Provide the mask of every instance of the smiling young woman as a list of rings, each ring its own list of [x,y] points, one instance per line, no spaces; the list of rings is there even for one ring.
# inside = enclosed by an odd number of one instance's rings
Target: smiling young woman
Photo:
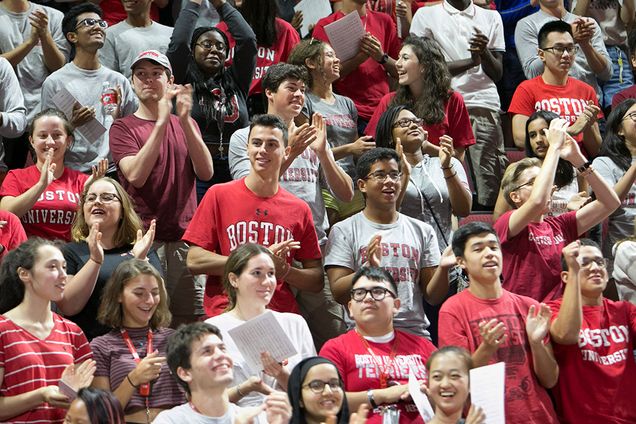
[[[186,397],[170,374],[165,359],[167,339],[174,331],[166,327],[171,319],[164,282],[157,270],[145,260],[132,259],[119,265],[105,287],[102,296],[97,320],[113,329],[108,334],[96,338],[90,343],[97,362],[96,376],[93,383],[94,387],[113,392],[124,408],[127,423],[150,423],[163,409],[169,409],[184,402]]]

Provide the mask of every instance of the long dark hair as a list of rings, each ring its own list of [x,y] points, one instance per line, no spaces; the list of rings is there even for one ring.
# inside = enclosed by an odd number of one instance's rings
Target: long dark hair
[[[636,99],[629,98],[623,101],[616,106],[611,112],[607,120],[605,130],[605,137],[600,149],[599,156],[607,156],[620,168],[625,172],[630,168],[632,160],[632,155],[626,145],[624,136],[619,134],[623,120],[628,110],[636,103]]]
[[[377,147],[382,147],[395,149],[395,142],[393,139],[393,124],[402,110],[410,110],[408,107],[402,104],[398,104],[396,105],[390,105],[387,109],[381,116],[376,127],[375,139]]]
[[[56,242],[37,237],[34,237],[27,240],[14,249],[8,252],[4,258],[0,267],[0,299],[0,314],[3,314],[19,305],[23,301],[25,293],[25,289],[24,282],[19,278],[18,269],[21,268],[28,270],[32,269],[38,257],[38,251],[41,246],[49,245],[59,249],[62,246]]]
[[[270,47],[274,45],[278,37],[276,26],[276,18],[278,15],[278,6],[276,0],[244,0],[238,10],[253,30],[256,36],[257,43],[262,46]]]
[[[445,115],[445,105],[452,93],[451,84],[451,75],[439,44],[434,40],[423,37],[410,36],[406,38],[402,47],[409,46],[417,57],[424,70],[422,74],[424,90],[421,96],[415,100],[408,86],[399,86],[393,99],[391,105],[403,104],[408,106],[416,116],[423,119],[425,123],[429,125],[443,122]]]
[[[84,401],[91,424],[125,424],[125,416],[121,404],[117,398],[110,392],[95,388],[87,387],[79,390],[77,399]]]
[[[526,122],[525,130],[525,148],[526,156],[532,158],[538,158],[537,154],[533,150],[530,141],[529,133],[528,129],[531,122],[538,119],[542,119],[549,125],[552,120],[560,117],[559,115],[551,111],[543,110],[538,110],[531,115]],[[570,163],[563,159],[559,158],[555,175],[554,183],[559,189],[568,185],[573,181],[575,177],[574,168]]]

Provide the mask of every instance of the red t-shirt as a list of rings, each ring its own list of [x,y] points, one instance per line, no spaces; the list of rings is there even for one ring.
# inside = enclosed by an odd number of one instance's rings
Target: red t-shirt
[[[630,99],[636,99],[636,85],[633,85],[615,94],[612,99],[612,109],[616,108],[623,100]]]
[[[27,236],[31,237],[35,236],[47,239],[59,239],[69,242],[71,238],[71,228],[85,183],[89,176],[78,171],[66,168],[61,176],[53,181],[40,196],[32,208],[21,217],[21,221]],[[0,191],[0,197],[11,196],[16,197],[24,193],[32,187],[40,180],[41,171],[34,165],[26,168],[10,170],[3,182]]]
[[[503,287],[511,292],[530,297],[538,301],[552,300],[561,297],[563,292],[560,274],[562,269],[560,260],[563,247],[578,238],[576,218],[576,210],[554,217],[547,217],[540,223],[532,222],[513,238],[508,237],[510,216],[515,211],[508,211],[495,222],[494,227],[500,240],[503,257]]]
[[[258,197],[245,186],[244,178],[226,183],[213,185],[206,193],[182,238],[185,241],[221,255],[227,256],[238,247],[246,243],[251,242],[267,246],[292,239],[300,242],[300,249],[294,250],[287,260],[291,265],[292,260],[302,261],[321,258],[321,253],[313,223],[311,212],[307,204],[280,187],[274,196],[266,198]],[[213,316],[223,313],[228,304],[227,296],[223,291],[220,276],[208,276],[204,300],[205,311],[208,316]],[[294,295],[287,284],[279,279],[275,293],[269,305],[270,309],[280,312],[299,312]]]
[[[19,219],[13,214],[5,210],[0,210],[0,221],[6,221],[4,227],[0,229],[0,245],[3,249],[0,253],[0,262],[9,250],[11,250],[18,246],[27,239],[24,229]]]
[[[588,424],[611,423],[621,424],[636,423],[636,363],[634,359],[633,352],[636,347],[634,340],[636,336],[636,306],[628,302],[615,302],[604,298],[601,306],[583,306],[583,317],[578,344],[570,345],[553,344],[554,353],[559,365],[559,380],[553,391],[557,405],[560,422],[564,424]],[[554,320],[557,316],[561,305],[562,299],[550,303]]]
[[[537,110],[546,110],[554,112],[567,121],[572,125],[591,100],[598,107],[598,101],[596,91],[589,85],[572,77],[568,78],[565,86],[550,85],[545,83],[541,75],[522,82],[517,88],[512,98],[508,112],[513,115],[518,114],[529,116]],[[582,142],[583,132],[574,137],[578,142]],[[603,113],[599,112],[598,117],[602,119]]]
[[[282,62],[286,62],[292,50],[300,41],[300,37],[297,31],[286,21],[277,17],[275,21],[277,36],[274,46],[269,47],[257,44],[256,66],[254,72],[248,95],[250,96],[255,94],[262,93],[262,85],[261,81],[270,66]],[[223,21],[216,26],[220,29],[227,35],[230,46],[230,53],[226,62],[226,66],[231,66],[234,49],[236,43],[229,31],[226,23]]]
[[[345,390],[349,392],[357,392],[381,388],[379,375],[378,364],[382,364],[382,373],[389,374],[389,381],[394,381],[400,384],[407,384],[410,370],[413,369],[418,380],[428,381],[425,364],[430,356],[437,348],[426,338],[398,330],[394,330],[395,337],[391,341],[384,343],[367,342],[372,354],[365,345],[359,333],[354,329],[342,335],[327,341],[320,351],[320,355],[332,361],[336,366],[344,381]],[[424,423],[414,403],[399,402],[397,405],[400,410],[400,423]],[[371,424],[382,423],[382,416],[375,410],[370,412],[366,422]],[[391,360],[391,352],[395,348],[395,356]]]
[[[525,328],[525,322],[529,307],[538,303],[532,299],[504,291],[499,299],[479,299],[467,289],[448,299],[442,304],[439,315],[439,347],[450,345],[461,346],[473,354],[482,342],[479,327],[480,322],[496,319],[504,323],[509,335],[490,360],[489,364],[505,362],[505,408],[506,422],[511,423],[538,424],[558,423],[551,401],[545,388],[541,386],[533,370],[533,360]]]
[[[38,339],[6,317],[0,315],[0,366],[4,371],[4,377],[0,389],[0,394],[4,397],[15,396],[48,386],[57,385],[66,366],[73,363],[78,364],[92,357],[92,353],[88,342],[82,331],[76,324],[53,313],[54,326],[49,335],[44,339]],[[35,423],[63,423],[67,411],[43,403],[19,416],[12,417],[8,422]]]
[[[189,153],[185,134],[177,116],[172,114],[159,150],[158,157],[154,164],[146,182],[141,188],[135,188],[125,177],[118,168],[119,181],[135,202],[135,208],[147,229],[152,219],[156,219],[156,240],[169,242],[180,240],[196,209],[195,176]],[[134,114],[123,118],[115,120],[110,129],[110,148],[113,159],[117,165],[125,157],[136,155],[146,143],[157,122],[138,118]],[[199,127],[195,125],[196,131],[199,131]]]
[[[445,113],[444,120],[437,124],[430,125],[424,124],[424,128],[428,133],[428,141],[437,146],[439,145],[439,138],[443,135],[448,135],[453,138],[453,143],[455,147],[466,147],[475,144],[475,140],[470,121],[467,109],[464,103],[463,98],[457,91],[453,91],[450,98],[445,105]],[[391,92],[384,96],[376,108],[365,130],[365,134],[375,137],[376,128],[382,114],[387,110],[389,105],[395,96],[395,92]]]
[[[389,92],[388,76],[383,66],[372,58],[369,58],[346,76],[339,79],[334,85],[336,92],[352,99],[356,106],[360,118],[368,121],[371,117],[376,106],[383,96]],[[391,58],[397,58],[401,45],[395,24],[387,14],[367,10],[367,15],[361,18],[365,30],[380,40],[383,49]],[[317,22],[312,34],[314,38],[324,41],[330,42],[324,29],[325,26],[345,16],[342,11],[338,11]]]
[[[107,21],[109,26],[112,26],[126,19],[127,18],[127,14],[120,0],[101,0],[99,5],[103,12],[103,19]],[[159,8],[152,2],[150,10],[150,19],[158,23],[159,19]]]

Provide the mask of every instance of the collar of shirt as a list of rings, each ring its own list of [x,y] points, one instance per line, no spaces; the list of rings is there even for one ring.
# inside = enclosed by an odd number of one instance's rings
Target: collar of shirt
[[[446,0],[444,0],[443,3],[443,7],[448,13],[452,15],[459,14],[472,18],[474,17],[476,7],[472,1],[471,2],[469,6],[465,9],[461,11],[455,8]]]

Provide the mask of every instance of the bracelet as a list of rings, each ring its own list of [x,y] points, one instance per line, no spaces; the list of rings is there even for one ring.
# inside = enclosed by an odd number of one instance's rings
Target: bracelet
[[[139,387],[139,386],[134,384],[130,378],[129,375],[130,374],[126,375],[126,378],[131,386],[136,389],[140,388]]]
[[[102,262],[104,261],[100,262],[96,260],[91,257],[88,259],[91,260],[95,263],[101,266],[104,263]]]
[[[246,396],[240,389],[240,385],[239,383],[236,387],[236,390],[239,396],[242,398]]]
[[[585,170],[581,171],[578,171],[579,175],[585,177],[589,176],[589,175],[595,171],[595,170],[592,166],[588,166]]]
[[[373,409],[377,409],[378,407],[378,406],[375,401],[372,389],[369,389],[367,392],[367,397],[368,401],[372,408]]]
[[[457,172],[455,172],[451,175],[447,177],[445,175],[444,178],[445,179],[447,180],[452,178],[456,176],[457,174]]]
[[[285,262],[287,267],[283,275],[281,276],[281,280],[285,280],[285,279],[288,275],[289,274],[291,269],[291,265],[290,265],[286,262]]]
[[[581,166],[576,168],[579,173],[580,174],[581,174],[587,170],[589,169],[592,164],[592,162],[591,161],[587,161],[582,165]]]
[[[441,169],[443,170],[447,170],[452,169],[454,168],[454,164],[451,164],[451,165],[447,167],[443,167],[442,165]]]

